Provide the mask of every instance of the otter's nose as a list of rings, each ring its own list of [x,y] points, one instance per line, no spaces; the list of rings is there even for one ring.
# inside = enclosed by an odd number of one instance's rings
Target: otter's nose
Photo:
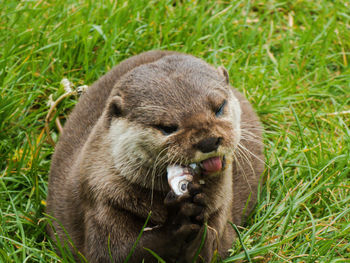
[[[222,138],[220,137],[210,137],[202,140],[193,146],[197,149],[204,153],[208,153],[217,150],[220,144],[221,144]]]

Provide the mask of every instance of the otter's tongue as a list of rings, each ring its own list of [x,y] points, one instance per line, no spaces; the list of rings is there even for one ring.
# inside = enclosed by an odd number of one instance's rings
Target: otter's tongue
[[[207,173],[212,173],[220,171],[222,168],[222,162],[220,158],[221,157],[214,157],[207,159],[203,161],[202,162],[202,166],[203,170]]]

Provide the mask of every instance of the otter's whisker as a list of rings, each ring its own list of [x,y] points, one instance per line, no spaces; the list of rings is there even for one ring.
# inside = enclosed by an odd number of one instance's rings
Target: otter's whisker
[[[258,144],[262,144],[262,142],[257,139],[250,138],[245,136],[246,135],[241,135],[241,141],[244,140],[242,141],[252,142]]]
[[[164,157],[165,156],[162,156],[163,153],[168,150],[169,147],[165,147],[164,149],[159,152],[155,160],[152,171],[151,176],[152,183],[151,192],[151,207],[153,203],[154,188],[154,184],[156,175],[155,174],[157,171],[158,165],[160,162]]]
[[[256,158],[258,160],[264,164],[268,165],[267,164],[267,163],[255,154],[251,152],[251,151],[241,144],[239,143],[238,145],[240,146],[238,147],[242,147],[240,148]]]
[[[245,171],[237,158],[237,156],[235,155],[233,155],[234,161],[235,159],[235,163],[238,167],[238,170],[242,171],[242,174],[246,182],[247,183],[250,190],[251,192],[252,190],[252,188],[249,181]]]
[[[252,172],[255,174],[254,169],[252,165],[252,163],[251,156],[247,155],[242,149],[241,147],[240,149],[241,145],[240,142],[237,146],[237,150],[240,158],[241,157],[243,160],[247,161],[246,162],[249,166]]]

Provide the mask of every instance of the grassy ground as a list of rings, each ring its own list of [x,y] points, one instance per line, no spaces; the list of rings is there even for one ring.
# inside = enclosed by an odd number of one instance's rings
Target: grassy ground
[[[246,227],[240,229],[243,243],[237,242],[233,244],[231,257],[224,262],[242,259],[253,262],[350,262],[350,68],[350,3],[346,0],[332,1],[320,0],[276,1],[171,1],[163,2],[146,0],[142,1],[18,1],[0,1],[0,84],[1,88],[0,107],[0,262],[51,262],[64,261],[57,255],[44,230],[47,221],[44,215],[50,157],[53,151],[44,132],[44,122],[48,109],[47,103],[50,93],[55,98],[64,93],[59,81],[65,76],[76,85],[91,84],[120,61],[142,51],[154,49],[168,49],[191,53],[215,65],[224,65],[229,71],[232,84],[246,94],[260,116],[266,130],[265,136],[267,167],[265,174],[266,184],[261,190],[259,202]],[[73,96],[60,104],[58,109],[62,122],[77,101]],[[57,140],[58,132],[52,123],[52,137]]]

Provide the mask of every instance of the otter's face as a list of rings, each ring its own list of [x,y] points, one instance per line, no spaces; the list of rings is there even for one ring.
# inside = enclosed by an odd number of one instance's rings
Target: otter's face
[[[227,72],[222,69],[216,69],[198,59],[188,56],[177,56],[166,57],[154,63],[138,67],[125,76],[116,86],[108,110],[108,118],[110,122],[109,135],[111,142],[112,154],[117,170],[131,181],[145,186],[160,189],[164,188],[166,184],[166,166],[175,164],[186,165],[193,163],[200,163],[205,174],[209,175],[219,175],[231,164],[234,151],[240,139],[240,116],[241,112],[238,100],[234,96],[228,82]]]

